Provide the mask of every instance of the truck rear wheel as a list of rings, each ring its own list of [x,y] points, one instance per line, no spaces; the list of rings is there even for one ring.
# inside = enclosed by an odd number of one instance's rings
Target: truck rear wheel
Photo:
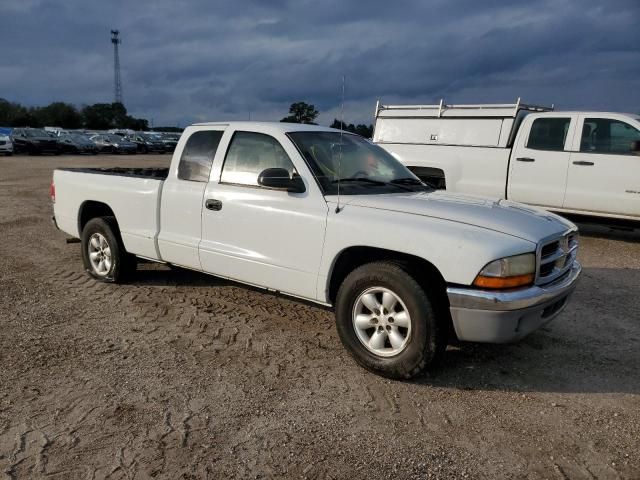
[[[119,233],[116,222],[114,217],[101,217],[89,220],[83,230],[81,239],[83,264],[87,272],[95,279],[104,282],[120,283],[127,279],[136,270],[136,257],[126,252]]]
[[[396,379],[409,379],[423,372],[446,347],[446,330],[436,318],[433,302],[425,291],[411,275],[398,264],[391,262],[375,262],[358,267],[346,277],[338,292],[336,302],[336,320],[338,333],[343,344],[361,366],[384,376]]]

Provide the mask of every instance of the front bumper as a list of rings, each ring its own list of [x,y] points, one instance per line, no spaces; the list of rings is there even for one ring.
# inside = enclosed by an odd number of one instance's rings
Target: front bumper
[[[575,287],[582,267],[576,260],[567,275],[549,284],[541,286],[536,285],[522,289],[503,291],[480,290],[469,288],[449,287],[447,291],[454,328],[459,340],[465,341],[495,343],[507,343],[519,340],[553,319],[562,311]]]

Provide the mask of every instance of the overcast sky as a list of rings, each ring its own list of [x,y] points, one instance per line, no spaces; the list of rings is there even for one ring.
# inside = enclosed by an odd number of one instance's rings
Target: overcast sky
[[[174,1],[0,0],[0,97],[30,105],[43,105],[55,100],[81,104],[113,101],[113,60],[110,29],[121,30],[121,58],[124,104],[132,115],[153,119],[154,125],[185,125],[194,121],[243,119],[280,120],[294,101],[308,101],[321,111],[319,122],[327,125],[340,113],[341,76],[346,75],[345,121],[370,123],[377,97],[384,103],[437,103],[442,96],[447,103],[513,103],[518,96],[531,103],[554,104],[558,107],[640,112],[640,0],[530,0],[526,1],[470,0],[361,1],[333,0]]]

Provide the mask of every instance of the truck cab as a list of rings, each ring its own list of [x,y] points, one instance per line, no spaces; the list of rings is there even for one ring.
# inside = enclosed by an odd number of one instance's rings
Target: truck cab
[[[560,211],[640,220],[640,121],[637,115],[599,112],[550,112],[529,114],[524,118],[513,147],[507,186],[507,198]]]

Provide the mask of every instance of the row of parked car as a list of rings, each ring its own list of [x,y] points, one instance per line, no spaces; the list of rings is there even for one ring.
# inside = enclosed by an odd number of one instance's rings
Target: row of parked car
[[[9,132],[0,134],[0,154],[11,155],[15,153],[24,153],[32,155],[69,153],[82,154],[112,153],[117,154],[155,153],[166,153],[173,152],[181,135],[174,133],[148,132],[129,132],[69,131],[64,130],[52,131],[34,128],[14,128]]]

